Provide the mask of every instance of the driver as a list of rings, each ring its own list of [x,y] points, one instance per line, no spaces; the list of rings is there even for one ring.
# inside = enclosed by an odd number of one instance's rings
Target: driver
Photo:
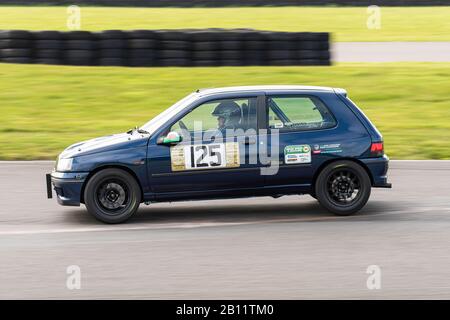
[[[217,117],[218,121],[218,130],[233,129],[238,129],[240,124],[241,116],[241,110],[239,106],[236,102],[232,101],[224,101],[219,103],[216,107],[212,113],[213,116]]]

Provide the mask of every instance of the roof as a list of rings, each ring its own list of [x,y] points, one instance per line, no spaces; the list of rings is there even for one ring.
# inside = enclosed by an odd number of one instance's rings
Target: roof
[[[210,88],[200,89],[196,91],[201,95],[206,95],[224,93],[252,91],[270,92],[273,91],[285,91],[294,90],[296,91],[333,92],[334,88],[329,87],[309,86],[297,85],[262,85],[258,86],[240,86],[230,87]]]

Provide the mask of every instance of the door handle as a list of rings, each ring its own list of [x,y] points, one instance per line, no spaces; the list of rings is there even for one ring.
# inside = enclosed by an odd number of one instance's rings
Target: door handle
[[[246,137],[244,141],[244,144],[247,145],[255,144],[256,143],[256,139]]]

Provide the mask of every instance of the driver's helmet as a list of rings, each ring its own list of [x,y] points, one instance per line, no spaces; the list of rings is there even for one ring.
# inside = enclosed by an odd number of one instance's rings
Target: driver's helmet
[[[241,110],[239,106],[236,102],[227,100],[222,102],[217,105],[212,113],[213,116],[218,117],[222,117],[225,119],[224,124],[224,129],[230,128],[234,128],[238,127],[240,122],[241,116]]]

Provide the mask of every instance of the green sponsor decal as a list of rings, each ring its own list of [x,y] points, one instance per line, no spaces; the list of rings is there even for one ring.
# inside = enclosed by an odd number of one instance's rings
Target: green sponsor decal
[[[286,154],[292,154],[305,153],[309,153],[310,151],[310,146],[308,145],[291,145],[285,147],[284,152]]]

